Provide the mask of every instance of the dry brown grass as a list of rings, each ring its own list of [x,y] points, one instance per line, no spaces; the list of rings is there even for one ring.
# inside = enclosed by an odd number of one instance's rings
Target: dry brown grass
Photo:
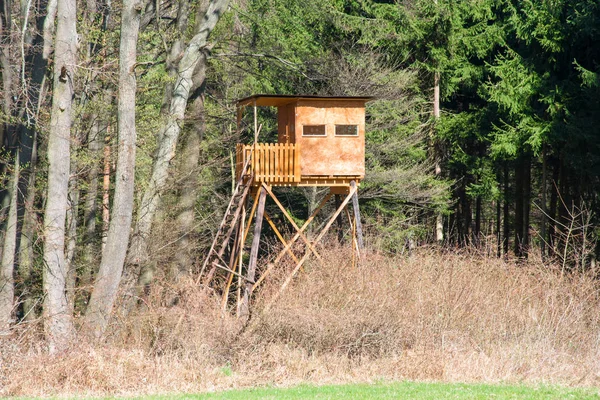
[[[157,286],[146,300],[146,306],[125,318],[116,318],[107,343],[102,346],[77,343],[68,353],[53,357],[47,355],[32,326],[17,327],[12,338],[0,339],[0,395],[135,394],[208,390],[269,384],[288,385],[302,382],[325,383],[368,381],[379,379],[413,379],[455,381],[554,383],[572,385],[598,385],[600,381],[600,284],[590,276],[577,274],[561,276],[558,270],[535,261],[517,264],[468,252],[456,253],[422,250],[407,258],[394,259],[377,254],[369,254],[359,269],[352,269],[344,249],[329,249],[324,268],[316,262],[309,264],[267,314],[261,311],[285,275],[284,268],[257,294],[256,311],[250,325],[244,331],[234,317],[220,314],[217,300],[189,283]],[[177,295],[179,303],[171,305]]]

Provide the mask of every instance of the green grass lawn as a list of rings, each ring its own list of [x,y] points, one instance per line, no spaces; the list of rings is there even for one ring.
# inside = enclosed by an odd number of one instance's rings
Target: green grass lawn
[[[173,396],[158,396],[153,399],[264,399],[341,399],[442,399],[600,399],[600,389],[551,387],[509,386],[473,384],[419,383],[415,382],[401,382],[397,383],[364,384],[332,386],[301,386],[289,388],[265,388],[241,390],[234,390],[214,393]]]

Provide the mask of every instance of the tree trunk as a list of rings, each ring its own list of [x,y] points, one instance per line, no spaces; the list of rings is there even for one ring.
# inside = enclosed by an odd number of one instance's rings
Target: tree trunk
[[[48,187],[44,220],[44,260],[46,267],[44,271],[44,282],[45,300],[44,304],[45,328],[50,352],[54,353],[65,349],[74,335],[72,320],[65,293],[67,269],[64,250],[65,240],[65,220],[67,209],[67,200],[70,160],[70,134],[72,122],[72,101],[74,93],[74,81],[77,61],[76,0],[59,0],[58,5],[55,47],[53,96],[48,144]]]
[[[36,193],[35,182],[35,168],[36,162],[32,162],[31,171],[29,178],[29,184],[25,201],[22,231],[21,231],[19,251],[19,265],[18,265],[20,280],[22,281],[23,289],[21,295],[23,298],[23,314],[25,319],[30,321],[36,318],[35,307],[35,300],[32,295],[31,290],[33,286],[32,280],[34,269],[34,243],[36,231],[37,214],[34,207]]]
[[[93,114],[91,118],[93,122],[88,135],[88,148],[92,159],[92,163],[88,175],[88,186],[85,195],[85,200],[84,223],[85,227],[84,248],[84,270],[82,278],[84,284],[89,283],[89,277],[91,277],[91,272],[90,268],[94,261],[94,255],[96,228],[96,221],[98,206],[99,162],[101,157],[102,143],[99,130],[98,115]]]
[[[0,4],[2,7],[0,14],[0,64],[2,79],[2,111],[4,116],[11,116],[13,113],[13,99],[15,95],[14,81],[16,77],[12,70],[14,66],[12,62],[15,58],[11,53],[14,35],[12,31],[14,26],[12,22],[12,2],[9,0],[0,0]],[[9,189],[11,185],[8,180],[7,170],[10,169],[10,163],[6,163],[0,160],[0,252],[4,242],[4,220],[10,206],[11,194]],[[10,119],[5,117],[0,124],[0,149],[13,151],[15,139],[15,131]]]
[[[456,191],[457,202],[456,220],[457,237],[458,245],[465,246],[469,244],[471,232],[470,230],[471,220],[471,213],[470,204],[466,190],[466,183],[464,179],[458,184]]]
[[[561,165],[560,161],[555,159],[554,167],[552,174],[552,183],[550,200],[549,213],[549,223],[547,237],[547,241],[549,245],[548,254],[552,256],[556,255],[556,246],[557,242],[556,237],[556,220],[557,216],[558,196],[558,189]]]
[[[546,253],[547,221],[548,217],[547,200],[547,167],[546,146],[544,145],[542,152],[542,172],[541,195],[541,209],[542,213],[541,218],[541,232],[540,251],[542,260],[545,261],[546,259]]]
[[[111,163],[111,124],[109,121],[106,127],[105,132],[103,156],[103,180],[102,203],[102,236],[101,241],[102,245],[101,248],[103,252],[105,250],[110,220],[110,185]]]
[[[339,244],[343,244],[344,237],[343,224],[342,213],[340,213],[336,219],[337,229],[337,239]],[[335,193],[334,198],[334,202],[336,210],[340,207],[342,202],[341,197],[341,195]],[[354,243],[352,238],[352,246],[354,246]],[[313,213],[309,214],[310,215]]]
[[[97,110],[93,110],[85,117],[90,123],[88,130],[86,141],[88,152],[91,162],[87,176],[87,188],[84,201],[84,234],[80,282],[82,287],[88,287],[91,283],[91,278],[94,270],[93,266],[98,264],[96,254],[98,247],[96,236],[96,220],[98,213],[98,190],[100,171],[100,161],[102,157],[102,139],[100,129],[100,114]],[[102,59],[106,60],[106,48],[104,40],[92,40],[88,45],[87,56],[90,60],[97,54],[102,55]],[[84,19],[90,27],[94,27],[98,11],[98,5],[96,0],[87,0],[86,5]],[[99,80],[99,74],[94,72],[91,76],[91,95],[95,101],[102,99],[102,86]],[[108,21],[108,8],[102,7],[103,22],[99,28],[104,35],[107,30],[106,21]],[[107,67],[101,62],[101,68]]]
[[[312,186],[310,187],[304,188],[304,192],[307,203],[307,218],[311,215],[318,206],[319,202],[317,199],[317,186]],[[313,226],[309,226],[307,229],[308,232],[313,232],[315,228]]]
[[[472,213],[471,202],[466,192],[467,184],[464,185],[463,192],[463,206],[464,228],[465,229],[464,236],[464,245],[471,245],[470,241],[473,235],[472,228]]]
[[[37,213],[34,208],[36,193],[36,173],[38,157],[38,140],[37,131],[33,131],[33,141],[29,158],[29,164],[22,175],[21,182],[22,189],[19,194],[24,197],[22,211],[22,224],[19,243],[19,257],[18,272],[22,287],[22,291],[20,295],[23,299],[23,315],[26,320],[32,320],[36,318],[35,307],[36,302],[31,292],[32,282],[34,267],[34,235],[36,234],[37,222]],[[39,98],[43,98],[45,84],[42,80]]]
[[[18,276],[20,284],[15,288],[19,290],[18,296],[22,301],[22,313],[27,321],[36,318],[35,308],[36,301],[30,289],[35,285],[32,280],[34,273],[34,237],[37,233],[37,212],[33,209],[36,195],[36,173],[38,157],[38,118],[46,96],[48,59],[44,55],[40,48],[46,45],[46,40],[51,43],[52,37],[41,37],[38,33],[42,31],[45,23],[50,22],[54,25],[56,10],[56,0],[53,4],[54,10],[49,9],[53,6],[48,3],[45,10],[40,10],[41,6],[39,2],[35,14],[36,33],[32,39],[31,50],[26,61],[27,70],[23,69],[23,73],[28,72],[23,77],[23,82],[28,81],[27,100],[35,112],[27,112],[27,119],[29,123],[20,125],[20,164],[24,167],[22,171],[19,184],[18,213]]]
[[[66,220],[66,252],[65,259],[67,271],[66,290],[68,303],[71,310],[73,310],[75,295],[76,269],[73,264],[77,245],[77,235],[78,213],[80,192],[78,184],[78,175],[77,177],[78,164],[75,156],[71,158],[71,163],[70,167],[71,171],[68,188],[68,206]],[[76,152],[79,145],[76,141],[72,141],[72,145],[76,146],[76,149],[71,148],[72,152]]]
[[[118,114],[118,153],[115,190],[111,217],[106,244],[102,254],[102,259],[90,300],[85,319],[88,331],[96,338],[101,337],[106,330],[115,300],[121,278],[128,245],[129,234],[131,226],[134,195],[134,182],[136,143],[135,109],[136,89],[135,67],[137,54],[136,47],[139,33],[140,15],[143,4],[137,0],[124,0],[123,5],[121,28],[119,77]]]
[[[508,162],[504,160],[504,176],[503,183],[504,189],[503,212],[503,251],[505,256],[507,256],[509,251],[510,225],[509,221],[510,215],[509,202],[510,198],[509,187],[509,169]]]
[[[147,243],[151,229],[153,220],[159,204],[161,194],[165,187],[171,161],[174,157],[179,136],[184,120],[187,104],[193,84],[193,75],[200,61],[205,59],[203,53],[209,36],[227,7],[229,0],[211,0],[207,11],[203,18],[201,23],[197,25],[196,33],[183,53],[177,68],[177,78],[173,87],[169,109],[164,125],[160,131],[158,147],[153,164],[150,182],[142,197],[137,213],[137,220],[131,247],[129,260],[132,264],[141,265],[147,263]]]
[[[13,91],[13,81],[14,77],[13,70],[11,63],[11,58],[10,49],[12,38],[11,32],[12,26],[11,20],[12,10],[10,1],[2,1],[2,8],[0,18],[0,65],[2,73],[2,110],[5,116],[12,115]],[[9,123],[3,121],[0,125],[0,147],[6,146],[6,140],[8,135]],[[4,172],[0,169],[0,173]]]
[[[439,72],[435,72],[434,77],[434,117],[437,122],[441,116],[440,107],[440,76]],[[443,224],[443,216],[441,212],[438,212],[436,219],[436,239],[438,243],[442,243],[444,239]],[[434,146],[435,155],[434,153],[435,163],[435,173],[436,177],[440,178],[442,173],[441,166],[441,159],[442,157],[440,153],[439,144],[435,143]]]
[[[52,37],[54,33],[56,15],[57,11],[58,4],[58,0],[48,0],[47,9],[47,15],[44,22],[43,29],[43,36],[44,40],[43,51],[43,58],[48,59],[52,50]]]
[[[501,200],[499,199],[497,200],[496,201],[496,224],[495,228],[496,232],[496,236],[497,244],[496,242],[497,250],[496,252],[499,259],[502,255],[502,247],[501,224]]]
[[[523,257],[527,258],[529,253],[530,237],[529,233],[530,223],[531,195],[531,156],[527,155],[524,161],[523,178],[523,243],[522,245]]]
[[[194,218],[194,208],[196,203],[197,189],[197,172],[200,155],[200,146],[204,132],[204,96],[200,95],[194,101],[192,109],[194,124],[186,138],[182,153],[183,157],[181,166],[182,180],[182,188],[179,203],[181,207],[180,212],[177,218],[180,232],[180,238],[178,242],[177,263],[177,271],[174,271],[176,280],[182,276],[190,273],[193,262],[193,254],[191,250],[190,236],[193,230]]]
[[[475,221],[475,226],[473,234],[473,242],[476,247],[479,247],[480,243],[481,235],[481,230],[482,208],[482,198],[481,196],[477,196],[476,200]]]
[[[14,167],[10,192],[10,206],[6,226],[0,272],[0,333],[7,330],[10,326],[12,322],[12,316],[14,305],[14,281],[13,276],[14,270],[17,239],[17,208],[19,173],[20,167],[19,152],[17,152],[14,163]]]
[[[561,155],[560,164],[558,188],[557,220],[555,235],[556,241],[555,248],[561,255],[566,245],[564,242],[566,232],[567,234],[566,226],[570,226],[570,220],[569,213],[572,205],[569,187],[570,185],[569,172],[564,159],[565,155]]]
[[[172,99],[175,80],[177,79],[177,68],[178,60],[183,52],[184,51],[185,35],[188,26],[190,10],[190,0],[179,0],[176,20],[177,26],[176,33],[177,37],[175,38],[165,61],[165,68],[168,75],[169,79],[165,85],[165,89],[163,95],[163,100],[161,106],[161,115],[168,116],[170,111],[169,107],[171,103]]]
[[[524,209],[524,161],[523,163],[522,155],[517,161],[515,165],[515,220],[514,224],[515,228],[515,235],[514,252],[517,257],[523,257],[524,252],[523,251],[524,240],[523,236],[524,228],[524,217],[523,213]]]

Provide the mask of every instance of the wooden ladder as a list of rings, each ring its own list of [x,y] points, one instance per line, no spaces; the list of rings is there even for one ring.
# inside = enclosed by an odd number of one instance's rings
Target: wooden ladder
[[[213,278],[217,269],[220,269],[234,275],[239,275],[235,270],[235,265],[230,265],[233,261],[226,262],[224,258],[228,248],[230,248],[230,253],[235,251],[237,247],[235,243],[231,243],[232,235],[236,241],[239,235],[233,235],[237,227],[239,226],[241,211],[250,193],[250,190],[253,179],[253,172],[247,173],[250,169],[250,158],[248,158],[244,166],[230,200],[222,220],[218,228],[208,253],[205,259],[197,281],[199,283],[209,265],[210,269],[204,279],[204,285],[209,285]]]

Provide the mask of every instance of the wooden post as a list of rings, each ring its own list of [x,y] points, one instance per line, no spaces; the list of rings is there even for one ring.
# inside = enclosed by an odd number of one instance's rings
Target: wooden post
[[[337,224],[338,234],[338,242],[341,243],[343,242],[344,233],[343,230],[343,223],[341,213],[336,220]],[[341,196],[337,193],[334,198],[336,210],[340,207],[341,203]]]
[[[241,256],[240,252],[243,247],[244,226],[243,222],[245,217],[245,202],[242,206],[242,214],[237,226],[235,238],[233,247],[230,254],[230,258],[228,266],[229,270],[235,271],[237,267],[237,259]],[[226,285],[225,289],[223,293],[222,302],[222,311],[225,312],[226,311],[229,294],[230,287],[233,281],[234,273],[229,273],[226,280]],[[238,279],[242,279],[239,276]]]
[[[256,271],[258,252],[260,241],[261,231],[267,192],[264,187],[261,187],[259,197],[258,207],[256,213],[255,225],[254,230],[254,235],[251,248],[245,288],[239,312],[240,317],[248,319],[249,315],[249,299],[252,289],[254,279]]]
[[[356,236],[357,238],[356,231],[356,217],[352,222],[352,267],[355,268],[357,267],[356,258],[357,253],[358,251],[360,257],[360,251],[359,253],[357,243]]]
[[[254,144],[256,145],[258,141],[258,128],[257,109],[256,101],[255,99],[253,103],[254,119]]]
[[[360,213],[357,192],[356,185],[356,181],[351,181],[350,184],[351,188],[354,189],[354,193],[352,197],[352,200],[355,220],[356,232],[357,241],[359,250],[364,250],[364,242],[363,238],[362,225],[360,217]]]

